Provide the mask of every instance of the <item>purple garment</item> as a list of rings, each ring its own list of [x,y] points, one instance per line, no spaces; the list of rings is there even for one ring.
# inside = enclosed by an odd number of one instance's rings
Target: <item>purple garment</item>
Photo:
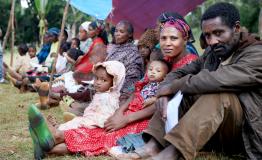
[[[121,90],[121,95],[131,96],[129,95],[135,90],[132,90],[133,87],[135,82],[141,79],[143,75],[144,67],[143,60],[141,56],[138,51],[137,47],[132,43],[127,43],[125,44],[111,44],[110,48],[108,51],[106,61],[115,60],[123,63],[126,69],[126,74],[125,81]]]

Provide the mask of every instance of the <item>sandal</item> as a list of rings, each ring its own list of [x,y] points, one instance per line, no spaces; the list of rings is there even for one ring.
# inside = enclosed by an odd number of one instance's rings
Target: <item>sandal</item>
[[[43,82],[39,88],[38,90],[39,100],[40,98],[40,103],[38,104],[37,105],[38,108],[41,109],[49,109],[50,107],[48,104],[48,100],[49,90],[48,85],[49,87],[48,83],[44,82]]]
[[[33,141],[34,153],[34,159],[36,160],[40,160],[44,158],[45,156],[45,154],[40,145],[37,137],[33,131],[31,126],[29,124],[29,130],[31,137]]]
[[[39,145],[42,149],[43,151],[47,152],[51,150],[54,146],[55,144],[51,131],[50,131],[46,122],[43,116],[40,112],[35,105],[31,105],[30,107],[29,105],[28,115],[30,127],[31,127],[33,132],[37,138],[39,143]]]

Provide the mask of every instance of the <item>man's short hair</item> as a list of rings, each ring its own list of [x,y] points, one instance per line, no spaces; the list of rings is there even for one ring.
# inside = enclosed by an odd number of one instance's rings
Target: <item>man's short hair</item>
[[[221,17],[222,20],[224,24],[231,28],[233,28],[234,27],[236,22],[239,21],[240,21],[240,17],[238,9],[233,5],[228,3],[223,2],[221,3],[217,3],[209,7],[202,16],[201,21],[201,25],[203,21],[206,20],[212,19],[217,17]]]

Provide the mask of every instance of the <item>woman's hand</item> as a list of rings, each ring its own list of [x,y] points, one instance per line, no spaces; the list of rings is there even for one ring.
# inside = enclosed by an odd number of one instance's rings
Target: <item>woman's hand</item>
[[[162,117],[162,120],[165,121],[167,117],[167,109],[168,99],[169,101],[168,97],[165,96],[163,97],[158,98],[158,99],[155,104],[157,109],[160,113]]]
[[[108,132],[112,132],[122,128],[126,126],[129,122],[128,117],[127,115],[123,115],[123,113],[121,112],[116,112],[115,114],[108,118],[104,125],[105,126],[105,130]]]

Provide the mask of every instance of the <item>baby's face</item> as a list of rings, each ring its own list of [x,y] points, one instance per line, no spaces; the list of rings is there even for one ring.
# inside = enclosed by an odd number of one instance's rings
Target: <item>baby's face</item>
[[[113,77],[111,76],[107,73],[105,68],[101,67],[99,67],[95,72],[95,74],[94,87],[97,92],[104,92],[109,90],[113,85]]]
[[[148,77],[151,83],[152,82],[159,82],[163,80],[166,75],[168,71],[168,67],[164,64],[162,62],[156,61],[152,61],[148,67],[147,72]]]

